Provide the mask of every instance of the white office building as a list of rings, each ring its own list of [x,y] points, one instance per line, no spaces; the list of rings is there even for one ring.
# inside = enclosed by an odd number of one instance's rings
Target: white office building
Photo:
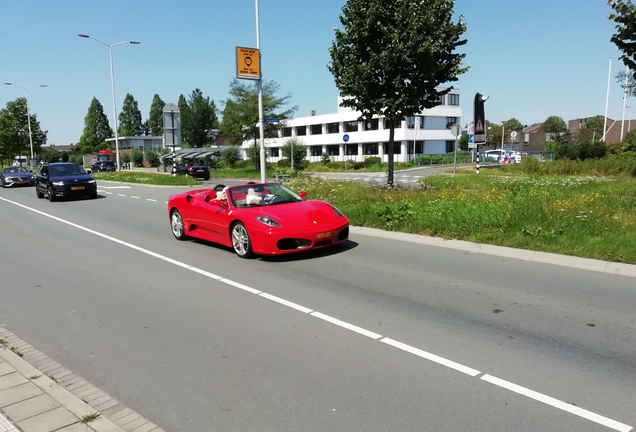
[[[276,162],[283,157],[282,148],[291,137],[306,147],[307,159],[311,162],[320,161],[323,153],[328,154],[334,162],[347,160],[362,161],[369,156],[380,157],[384,162],[388,161],[389,130],[383,117],[377,117],[367,122],[358,121],[360,113],[339,106],[342,98],[338,97],[338,111],[332,114],[314,115],[286,120],[279,132],[279,137],[265,140],[268,162]],[[394,161],[405,162],[419,155],[448,153],[454,151],[455,139],[450,130],[452,124],[461,124],[460,94],[458,89],[454,89],[441,98],[441,104],[431,109],[425,110],[417,116],[405,118],[395,129],[394,146]],[[254,146],[254,140],[244,141],[242,146],[244,158],[248,147]],[[346,134],[349,140],[344,142]]]

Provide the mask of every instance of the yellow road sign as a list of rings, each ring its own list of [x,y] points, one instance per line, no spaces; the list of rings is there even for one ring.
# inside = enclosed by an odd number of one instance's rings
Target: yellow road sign
[[[257,80],[261,78],[260,63],[260,54],[259,49],[242,47],[236,47],[236,55],[237,77],[239,79],[246,79]]]

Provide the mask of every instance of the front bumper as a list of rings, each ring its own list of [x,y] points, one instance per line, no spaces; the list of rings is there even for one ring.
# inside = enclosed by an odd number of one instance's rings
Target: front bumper
[[[79,186],[72,185],[56,186],[52,186],[53,190],[54,197],[75,197],[87,195],[92,195],[97,193],[97,187],[96,182],[92,184],[78,185]],[[73,189],[73,188],[83,187],[83,189]]]
[[[5,187],[20,186],[34,186],[35,184],[35,178],[27,179],[29,178],[6,178],[5,177],[4,182]]]
[[[270,228],[263,224],[263,229],[256,229],[249,232],[252,242],[252,248],[255,254],[270,255],[279,255],[295,253],[339,244],[348,240],[349,232],[349,222],[347,221],[311,229],[295,230],[276,228]]]

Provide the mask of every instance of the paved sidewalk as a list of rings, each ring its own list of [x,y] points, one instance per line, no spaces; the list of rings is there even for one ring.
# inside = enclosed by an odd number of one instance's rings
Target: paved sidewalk
[[[165,432],[165,431],[57,363],[4,328],[0,327],[0,432]]]

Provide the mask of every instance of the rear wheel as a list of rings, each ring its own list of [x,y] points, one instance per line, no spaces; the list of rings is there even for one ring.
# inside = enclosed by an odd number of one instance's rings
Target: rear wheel
[[[53,190],[51,186],[48,186],[47,188],[48,200],[51,202],[55,201],[55,196]]]
[[[182,217],[180,213],[177,209],[174,209],[171,214],[170,221],[172,233],[177,240],[184,240],[188,237],[185,233],[185,229]]]
[[[242,258],[249,258],[254,255],[252,249],[251,241],[247,230],[245,226],[241,222],[237,222],[232,228],[232,241],[233,247],[237,255]]]

